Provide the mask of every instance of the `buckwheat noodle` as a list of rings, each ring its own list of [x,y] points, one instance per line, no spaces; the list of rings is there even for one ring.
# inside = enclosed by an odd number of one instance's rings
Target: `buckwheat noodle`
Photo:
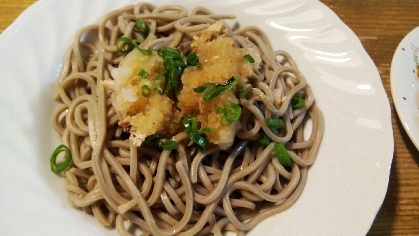
[[[305,78],[289,54],[281,50],[273,50],[266,35],[257,27],[247,26],[236,30],[225,26],[228,36],[232,37],[238,47],[254,47],[262,56],[262,64],[249,79],[253,86],[251,97],[239,99],[242,109],[240,124],[233,146],[227,150],[221,150],[213,144],[203,151],[193,145],[188,145],[187,134],[183,131],[172,138],[179,143],[179,148],[170,152],[143,145],[135,147],[118,124],[119,118],[110,100],[110,93],[100,83],[104,80],[111,80],[110,67],[117,67],[123,57],[116,52],[116,40],[122,36],[146,40],[140,47],[158,49],[164,46],[175,47],[196,35],[218,20],[235,18],[228,15],[217,15],[202,7],[197,7],[189,12],[181,6],[165,6],[157,7],[148,3],[141,3],[109,12],[99,24],[84,27],[76,34],[75,39],[65,58],[57,88],[56,100],[60,103],[53,116],[53,126],[61,137],[63,143],[71,149],[74,163],[64,172],[70,202],[75,207],[96,217],[101,224],[107,227],[115,227],[120,235],[131,235],[140,228],[143,235],[220,235],[230,230],[241,236],[266,218],[279,213],[292,206],[303,190],[307,177],[307,168],[315,162],[324,127],[322,114],[314,103],[314,98]],[[291,169],[284,168],[275,156],[272,143],[265,147],[258,142],[258,133],[263,130],[275,142],[283,142],[291,156],[293,164]],[[146,39],[133,29],[136,18],[141,18],[150,25],[150,33]],[[278,132],[267,127],[264,118],[282,118],[285,122],[285,131]],[[291,97],[297,93],[303,94],[305,106],[296,110],[291,109]],[[304,136],[304,127],[308,121],[311,125],[309,137]]]

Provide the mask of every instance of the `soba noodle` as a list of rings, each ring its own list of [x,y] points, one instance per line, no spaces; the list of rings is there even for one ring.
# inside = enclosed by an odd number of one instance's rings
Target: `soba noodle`
[[[262,64],[248,78],[252,88],[249,96],[238,98],[242,110],[234,143],[229,149],[222,150],[216,145],[209,145],[205,150],[190,144],[187,134],[183,131],[171,137],[179,144],[178,148],[170,151],[143,144],[138,147],[134,145],[122,127],[118,125],[119,119],[111,100],[111,92],[103,86],[102,81],[112,80],[110,69],[118,66],[124,57],[117,53],[116,41],[121,36],[145,40],[140,47],[158,50],[163,46],[175,48],[220,20],[234,18],[227,15],[217,15],[202,7],[196,7],[190,12],[179,6],[168,6],[156,7],[147,2],[109,12],[100,23],[82,28],[77,34],[63,64],[62,73],[57,86],[57,100],[60,104],[53,117],[53,126],[60,136],[63,144],[70,148],[72,155],[72,163],[64,172],[69,199],[73,206],[96,217],[103,226],[116,228],[120,235],[132,235],[138,229],[145,235],[222,235],[226,230],[242,235],[253,228],[260,222],[291,207],[300,195],[306,183],[308,167],[315,161],[324,127],[322,114],[314,103],[314,98],[305,78],[289,54],[281,50],[273,50],[266,35],[257,27],[249,26],[238,29],[231,28],[224,24],[228,36],[233,38],[236,46],[242,48],[253,47],[261,54]],[[286,168],[280,164],[274,150],[275,143],[284,143],[292,160],[292,168]],[[145,38],[134,30],[134,21],[141,17],[150,27],[150,34]],[[281,118],[286,127],[279,130],[270,128],[265,124],[265,118]],[[292,109],[292,97],[299,93],[304,99],[304,107]],[[258,141],[263,132],[273,141],[265,147]],[[311,125],[310,137],[304,137],[304,126],[309,120]]]

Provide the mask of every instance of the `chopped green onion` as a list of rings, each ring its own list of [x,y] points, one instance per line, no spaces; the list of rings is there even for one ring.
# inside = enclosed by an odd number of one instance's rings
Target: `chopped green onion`
[[[182,119],[182,123],[184,127],[186,132],[188,133],[197,132],[198,126],[197,118],[195,117],[187,117]]]
[[[178,148],[178,144],[176,141],[167,139],[160,139],[160,135],[159,133],[155,133],[157,134],[150,135],[146,137],[145,142],[149,147],[158,143],[161,148],[165,150],[171,150],[176,149]]]
[[[203,149],[205,149],[208,144],[208,142],[205,137],[204,137],[200,134],[196,132],[193,132],[188,134],[188,138],[193,142],[197,144]]]
[[[149,76],[149,73],[146,71],[142,69],[143,70],[139,71],[138,75],[142,78],[145,79]]]
[[[159,52],[162,57],[165,58],[178,59],[182,59],[181,53],[176,49],[165,46],[163,46],[160,50]]]
[[[290,156],[284,145],[284,143],[276,143],[274,146],[274,150],[280,164],[286,168],[291,167],[292,165],[292,161]]]
[[[178,147],[178,143],[176,141],[172,140],[162,139],[159,144],[162,149],[166,150],[170,150],[177,149]]]
[[[140,44],[144,42],[144,40],[140,39],[135,39],[131,41],[133,46],[138,50],[145,55],[150,56],[152,55],[152,50],[149,46],[149,49],[143,49],[139,47]]]
[[[227,126],[225,125],[229,125],[235,121],[238,120],[241,114],[241,108],[238,104],[232,103],[230,103],[225,106],[226,107],[218,108],[216,109],[216,113],[223,113],[223,116],[222,116],[220,121],[222,125]],[[224,119],[227,123],[223,124]]]
[[[160,138],[160,136],[157,132],[156,134],[150,135],[145,138],[145,141],[148,146],[151,146],[157,144],[157,143]]]
[[[208,142],[204,136],[212,131],[212,129],[208,128],[203,129],[201,132],[198,132],[198,121],[196,117],[186,117],[182,119],[182,123],[184,127],[189,139],[193,142],[197,144],[203,149],[205,149],[208,144]]]
[[[189,66],[198,66],[198,67],[202,64],[199,61],[198,55],[196,53],[192,52],[191,52],[187,54],[186,59],[186,64]]]
[[[198,128],[198,121],[196,117],[193,117],[190,119],[191,121],[190,125],[191,124],[190,128],[191,132],[197,132]]]
[[[138,18],[135,23],[135,28],[145,37],[147,37],[149,35],[150,29],[149,25],[142,19],[140,18]]]
[[[264,132],[263,131],[260,133],[259,142],[260,143],[265,146],[268,146],[271,142],[272,141],[268,135]]]
[[[154,89],[157,93],[161,95],[163,94],[163,90],[161,88],[160,83],[161,85],[161,80],[163,76],[161,72],[156,78],[154,82]]]
[[[209,87],[215,86],[215,84],[213,83],[206,83],[193,89],[194,91],[194,92],[198,93],[202,93]]]
[[[186,66],[185,62],[181,61],[183,60],[177,59],[176,60],[170,61],[173,65],[173,66],[178,67],[184,67]]]
[[[146,50],[139,47],[137,43],[141,43],[144,41],[142,40],[130,40],[129,38],[125,37],[121,37],[117,39],[116,44],[117,50],[120,54],[125,55],[132,51],[135,48],[144,54],[150,56],[152,53],[152,49],[150,48]],[[124,46],[127,47],[125,50]],[[121,45],[121,44],[123,44],[122,48]]]
[[[180,92],[180,78],[183,71],[186,66],[185,62],[183,60],[181,53],[176,49],[171,48],[164,46],[157,53],[163,58],[165,70],[162,73],[166,81],[163,89],[160,94],[167,94],[172,88],[174,91],[175,97],[177,100],[177,97]]]
[[[141,89],[142,89],[142,95],[147,98],[150,97],[151,93],[151,90],[149,86],[147,85],[143,85]]]
[[[222,113],[224,113],[224,107],[218,107],[217,109],[216,107],[216,112],[217,114]]]
[[[294,95],[291,100],[292,107],[293,109],[297,109],[301,108],[305,105],[305,101],[301,94],[298,94],[298,93]]]
[[[193,92],[200,93],[201,93],[205,91],[207,87],[208,86],[203,85],[201,86],[199,86],[193,89],[195,91]]]
[[[164,58],[165,62],[164,63],[166,70],[165,76],[166,80],[166,86],[163,92],[167,93],[172,87],[174,91],[176,96],[179,94],[180,90],[179,81],[185,65],[183,61],[179,59],[173,60],[170,58]]]
[[[241,107],[237,104],[233,103],[229,103],[224,109],[224,116],[227,122],[231,123],[239,119],[239,118],[241,114]]]
[[[222,93],[231,89],[237,84],[238,80],[239,79],[235,76],[231,77],[226,83],[222,84],[217,84],[214,86],[210,88],[207,88],[203,98],[205,101],[209,101],[211,100]]]
[[[248,85],[240,89],[240,98],[245,98],[247,94],[251,88],[251,87],[252,86]]]
[[[142,49],[137,46],[139,45],[135,45],[136,49],[138,50],[145,55],[150,56],[152,55],[152,49],[150,47],[147,49]]]
[[[208,134],[212,132],[212,129],[210,128],[206,128],[202,130],[198,133],[203,134]]]
[[[121,37],[117,39],[116,44],[117,50],[120,54],[125,55],[127,54],[134,49],[134,46],[131,40],[125,37]],[[121,44],[123,44],[122,48],[121,45]],[[126,46],[126,50],[125,48]]]
[[[72,154],[70,150],[67,146],[63,145],[59,145],[54,151],[50,159],[50,167],[51,171],[57,174],[63,171],[70,165],[72,158]],[[66,154],[66,159],[62,162],[58,164],[57,165],[56,160],[58,156],[61,152],[65,152]]]
[[[138,45],[145,42],[145,40],[141,39],[135,39],[131,41],[133,42],[132,43],[136,44],[137,45]]]
[[[275,129],[280,129],[285,127],[284,121],[282,119],[276,118],[265,118],[265,123],[267,126],[267,127]]]
[[[255,61],[253,57],[249,54],[247,54],[243,56],[245,60],[251,63],[254,63]]]

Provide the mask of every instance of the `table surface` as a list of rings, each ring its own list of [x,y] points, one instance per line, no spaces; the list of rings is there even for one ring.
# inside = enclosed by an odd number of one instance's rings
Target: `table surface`
[[[374,62],[378,69],[391,106],[393,131],[395,148],[388,189],[384,202],[376,217],[368,235],[419,235],[419,153],[407,135],[395,111],[390,89],[390,67],[393,54],[398,44],[406,34],[419,25],[419,5],[417,1],[412,0],[321,0],[331,9],[353,30]],[[35,2],[35,0],[0,0],[0,34],[12,23],[22,11]]]

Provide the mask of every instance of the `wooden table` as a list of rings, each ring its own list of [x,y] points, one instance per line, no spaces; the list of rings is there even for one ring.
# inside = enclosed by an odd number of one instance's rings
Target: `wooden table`
[[[393,54],[398,44],[406,34],[419,25],[419,5],[417,0],[321,0],[328,6],[355,32],[362,42],[365,48],[377,67],[380,74],[391,105],[395,149],[387,195],[381,208],[377,215],[368,235],[419,235],[419,153],[407,135],[395,111],[390,89],[390,66]],[[36,0],[0,0],[0,33],[11,24],[22,11],[32,4]]]

